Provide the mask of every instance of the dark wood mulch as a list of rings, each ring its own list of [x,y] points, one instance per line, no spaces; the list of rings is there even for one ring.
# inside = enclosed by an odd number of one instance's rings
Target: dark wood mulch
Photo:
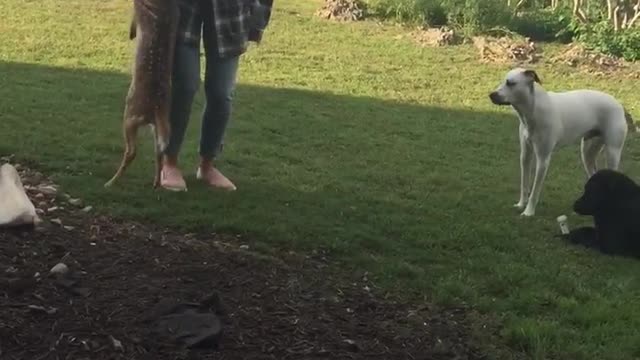
[[[174,233],[148,226],[94,215],[90,209],[81,210],[83,205],[69,203],[62,197],[44,193],[37,187],[43,180],[41,175],[21,169],[30,196],[42,212],[46,223],[39,229],[0,230],[0,359],[40,360],[45,359],[279,359],[485,359],[471,344],[463,310],[439,310],[431,306],[418,307],[383,299],[365,278],[354,282],[331,278],[325,268],[328,264],[309,258],[286,261],[257,256],[217,237]],[[167,338],[153,333],[153,328],[146,319],[156,304],[163,302],[198,302],[211,297],[221,299],[214,309],[220,317],[223,331],[218,348],[189,349]],[[58,263],[65,263],[76,282],[65,287],[48,271]]]

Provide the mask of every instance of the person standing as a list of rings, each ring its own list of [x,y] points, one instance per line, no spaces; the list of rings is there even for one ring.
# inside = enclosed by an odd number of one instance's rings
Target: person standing
[[[250,42],[260,43],[263,34],[270,20],[273,0],[179,0],[180,6],[179,32],[177,38],[172,78],[171,133],[170,139],[164,154],[161,175],[161,186],[167,190],[186,191],[187,187],[178,165],[178,158],[189,119],[194,98],[200,86],[200,43],[203,42],[205,53],[205,69],[204,80],[205,102],[202,116],[199,148],[200,162],[196,172],[196,177],[212,187],[233,191],[237,187],[215,167],[214,161],[222,150],[224,136],[231,114],[232,104],[240,58],[246,51]]]

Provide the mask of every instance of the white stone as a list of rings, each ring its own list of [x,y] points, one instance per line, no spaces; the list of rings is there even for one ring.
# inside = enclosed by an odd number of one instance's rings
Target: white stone
[[[561,230],[561,233],[565,235],[570,233],[569,232],[568,219],[566,215],[562,215],[557,217],[557,221]]]
[[[57,189],[56,187],[51,185],[46,185],[48,186],[39,186],[37,190],[44,194],[50,195],[54,195],[57,193]]]
[[[72,205],[77,206],[81,206],[82,203],[83,202],[79,199],[72,198],[67,201]]]
[[[0,165],[0,226],[12,226],[34,224],[40,223],[40,219],[36,212],[35,207],[27,195],[19,175],[15,167],[9,164]]]
[[[57,263],[52,269],[51,267],[50,273],[55,274],[63,274],[67,273],[69,269],[68,268],[64,263]]]
[[[114,349],[117,351],[123,352],[124,350],[124,346],[123,348],[122,342],[116,339],[112,336],[110,336]]]

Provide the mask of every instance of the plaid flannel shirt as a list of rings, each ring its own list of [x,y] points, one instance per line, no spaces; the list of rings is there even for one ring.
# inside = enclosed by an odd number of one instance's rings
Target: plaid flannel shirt
[[[201,39],[216,47],[219,57],[238,56],[247,51],[248,41],[259,43],[270,19],[273,4],[273,0],[180,0],[179,38],[182,42],[198,46]]]

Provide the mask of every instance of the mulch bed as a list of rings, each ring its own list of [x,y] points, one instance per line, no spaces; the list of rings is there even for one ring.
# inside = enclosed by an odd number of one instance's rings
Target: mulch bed
[[[463,310],[442,311],[426,305],[419,308],[383,299],[365,277],[355,282],[331,279],[325,268],[328,264],[316,258],[283,261],[255,255],[222,237],[180,234],[132,222],[124,222],[97,215],[76,200],[68,200],[50,190],[43,193],[39,187],[43,177],[23,168],[22,174],[28,193],[46,221],[37,229],[0,230],[0,358],[32,360],[55,359],[280,359],[485,359],[470,343]],[[147,320],[156,304],[166,302],[199,302],[203,299],[218,299],[201,306],[213,309],[221,321],[223,332],[217,346],[200,349],[190,349],[155,333]],[[61,285],[49,269],[63,262],[73,275],[75,284]]]

